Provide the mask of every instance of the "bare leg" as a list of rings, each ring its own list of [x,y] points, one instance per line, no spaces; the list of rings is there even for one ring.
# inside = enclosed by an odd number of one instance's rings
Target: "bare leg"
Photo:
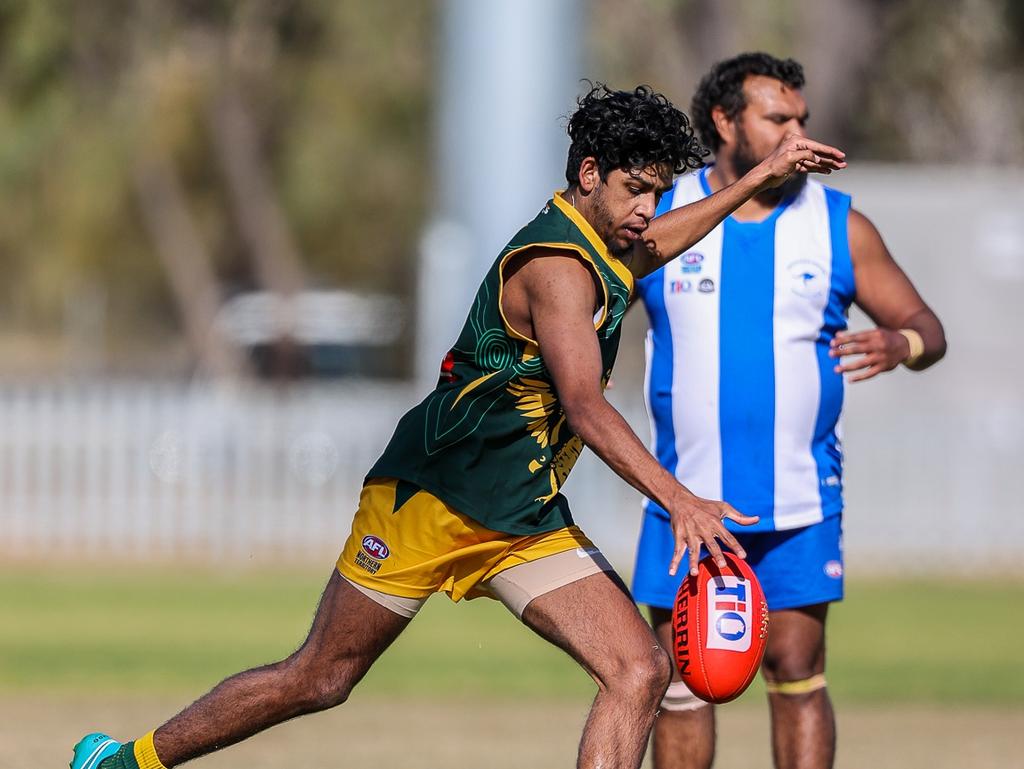
[[[714,706],[704,705],[691,710],[680,711],[660,710],[654,726],[652,743],[654,769],[710,769],[715,754],[715,721]],[[672,646],[671,610],[650,607],[651,623],[663,648],[670,650]],[[681,680],[673,664],[672,682]]]
[[[577,767],[581,769],[636,769],[640,766],[657,709],[670,678],[669,658],[638,611],[618,577],[606,572],[589,576],[536,598],[525,609],[522,620],[542,636],[570,654],[596,681],[598,689],[580,744]]]
[[[283,721],[304,714],[326,709],[342,703],[373,663],[407,625],[410,620],[388,610],[358,592],[335,571],[327,584],[307,639],[297,651],[283,661],[240,673],[225,680],[208,693],[156,730],[154,737],[156,752],[165,766],[170,767],[238,742]]]
[[[777,769],[831,769],[834,761],[836,737],[834,711],[826,688],[803,694],[769,693],[774,761]],[[805,680],[825,671],[825,626],[828,604],[819,605],[770,613],[770,631],[762,671],[767,681],[788,682]]]

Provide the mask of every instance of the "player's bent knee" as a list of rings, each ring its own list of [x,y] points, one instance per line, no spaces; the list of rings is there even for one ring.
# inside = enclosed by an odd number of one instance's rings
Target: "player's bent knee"
[[[765,689],[768,693],[792,696],[804,695],[824,689],[828,686],[824,674],[819,674],[797,680],[779,681],[766,681]]]
[[[334,677],[315,682],[310,688],[306,704],[314,711],[324,710],[338,706],[347,700],[353,688],[348,681],[340,677]]]
[[[683,681],[672,681],[660,703],[661,710],[672,712],[684,712],[696,710],[710,705],[692,693]]]
[[[295,704],[302,712],[309,713],[325,710],[338,706],[347,700],[353,688],[353,682],[342,671],[331,675],[296,678],[292,680],[291,693]]]
[[[297,654],[280,663],[283,679],[279,688],[280,693],[292,701],[304,712],[315,712],[332,708],[345,702],[354,687],[354,676],[344,663],[333,665],[321,665],[307,657]]]
[[[657,678],[654,684],[658,697],[662,697],[670,684],[672,677],[672,664],[667,653],[659,647],[655,647],[652,651],[654,655],[657,669]]]
[[[603,668],[595,677],[601,688],[620,696],[635,700],[650,701],[654,706],[662,696],[669,683],[671,676],[671,669],[667,656],[656,646],[648,654],[630,655],[610,665],[606,663]]]
[[[638,658],[634,663],[630,672],[630,679],[635,687],[638,696],[655,704],[662,698],[671,680],[671,664],[666,654],[658,647],[654,647],[648,655]]]

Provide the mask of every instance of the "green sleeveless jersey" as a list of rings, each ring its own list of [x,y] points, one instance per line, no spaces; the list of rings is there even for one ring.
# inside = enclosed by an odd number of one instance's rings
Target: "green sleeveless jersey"
[[[591,267],[603,294],[595,321],[604,370],[603,383],[607,384],[618,348],[621,322],[633,289],[633,277],[619,260],[612,256],[585,218],[557,192],[551,202],[506,245],[482,282],[458,340],[445,359],[437,387],[401,419],[387,448],[366,478],[393,477],[423,489],[489,529],[519,535],[536,534],[572,525],[568,503],[559,490],[583,449],[582,440],[572,433],[536,341],[522,336],[506,322],[500,304],[506,263],[516,254],[535,247],[575,252]]]

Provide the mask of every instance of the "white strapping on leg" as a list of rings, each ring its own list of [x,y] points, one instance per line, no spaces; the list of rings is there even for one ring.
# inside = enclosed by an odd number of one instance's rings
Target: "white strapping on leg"
[[[709,704],[692,693],[683,681],[673,681],[669,686],[660,704],[661,710],[676,712],[696,710]]]

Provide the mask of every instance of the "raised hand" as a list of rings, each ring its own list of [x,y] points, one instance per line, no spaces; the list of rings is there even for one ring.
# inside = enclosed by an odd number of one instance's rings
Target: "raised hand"
[[[762,190],[780,186],[794,173],[816,173],[827,174],[846,167],[845,153],[838,149],[815,141],[794,133],[787,135],[775,150],[763,161],[751,171],[763,177],[760,186]]]

